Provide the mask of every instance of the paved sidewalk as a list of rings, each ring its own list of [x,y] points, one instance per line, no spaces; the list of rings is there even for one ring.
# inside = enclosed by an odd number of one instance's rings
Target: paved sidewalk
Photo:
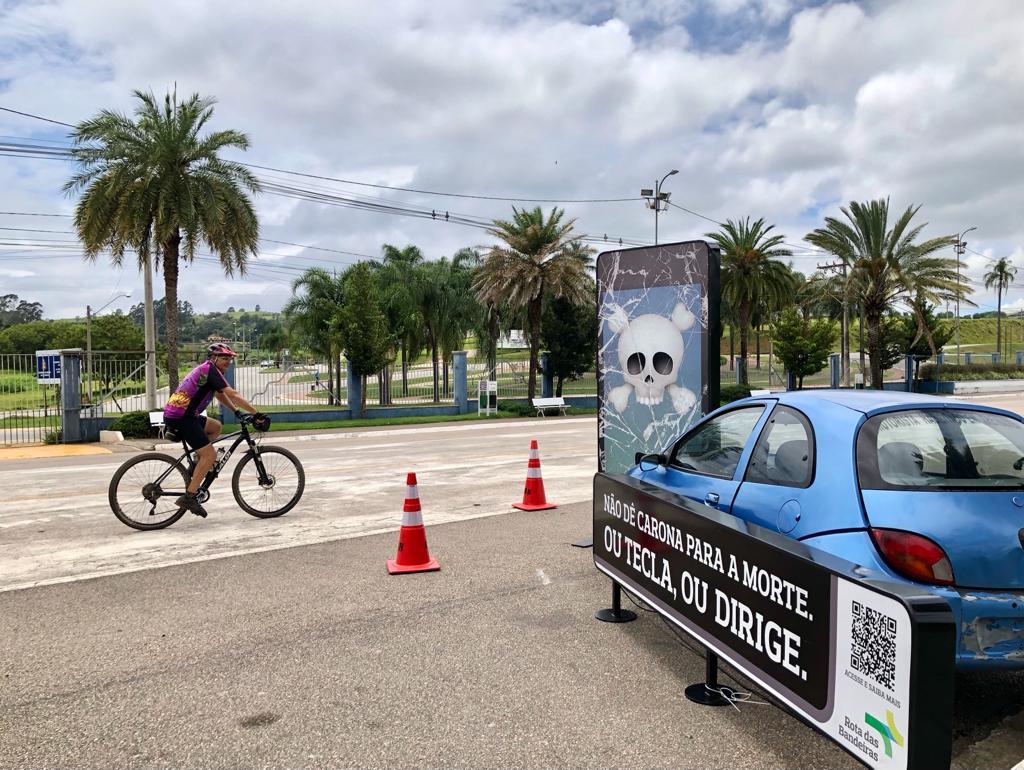
[[[703,674],[703,660],[681,646],[661,621],[648,613],[632,624],[610,625],[593,621],[592,612],[609,601],[609,582],[594,569],[591,552],[569,546],[589,529],[590,505],[580,504],[550,512],[520,513],[427,528],[431,553],[441,561],[442,572],[390,577],[383,568],[397,547],[394,533],[0,594],[0,682],[0,767],[672,767],[859,767],[846,753],[772,705],[713,709],[690,704],[681,691]]]
[[[58,444],[56,445],[32,445],[5,447],[0,447],[0,462],[7,460],[44,459],[66,457],[111,454],[110,449],[96,444]]]

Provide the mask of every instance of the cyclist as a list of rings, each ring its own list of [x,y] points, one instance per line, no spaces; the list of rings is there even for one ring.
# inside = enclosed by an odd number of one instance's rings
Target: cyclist
[[[218,438],[222,429],[222,423],[203,414],[214,397],[241,418],[242,414],[240,407],[253,414],[259,414],[255,408],[227,383],[223,373],[230,367],[236,354],[227,344],[215,343],[209,346],[207,360],[193,369],[182,381],[164,408],[164,421],[167,428],[172,429],[196,452],[197,461],[186,493],[174,502],[204,519],[207,515],[196,494],[206,475],[215,466],[216,454],[212,442]]]

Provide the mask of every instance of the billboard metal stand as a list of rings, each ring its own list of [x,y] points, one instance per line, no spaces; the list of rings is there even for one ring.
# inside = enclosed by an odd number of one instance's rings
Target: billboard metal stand
[[[705,648],[706,667],[705,682],[695,683],[685,688],[684,693],[689,701],[708,706],[729,706],[730,700],[722,694],[721,687],[717,681],[718,669],[718,655],[709,649]]]
[[[621,588],[618,582],[612,581],[612,607],[595,611],[595,618],[603,622],[618,623],[630,622],[637,619],[636,613],[621,608]]]

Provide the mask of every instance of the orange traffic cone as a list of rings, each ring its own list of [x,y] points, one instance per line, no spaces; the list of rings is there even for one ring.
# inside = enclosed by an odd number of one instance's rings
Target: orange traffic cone
[[[403,517],[396,558],[385,563],[390,574],[397,574],[440,570],[439,562],[430,558],[425,535],[415,473],[409,473],[407,477],[407,492],[403,508]]]
[[[541,471],[538,444],[537,440],[531,440],[525,488],[522,502],[512,504],[516,509],[531,511],[557,508],[555,504],[546,502],[544,486]]]

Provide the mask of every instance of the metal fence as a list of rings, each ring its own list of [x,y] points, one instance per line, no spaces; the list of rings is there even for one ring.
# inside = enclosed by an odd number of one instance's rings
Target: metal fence
[[[60,402],[58,385],[38,385],[36,375],[36,360],[34,354],[0,354],[0,446],[41,443],[49,436],[51,441],[56,441],[60,425]]]

